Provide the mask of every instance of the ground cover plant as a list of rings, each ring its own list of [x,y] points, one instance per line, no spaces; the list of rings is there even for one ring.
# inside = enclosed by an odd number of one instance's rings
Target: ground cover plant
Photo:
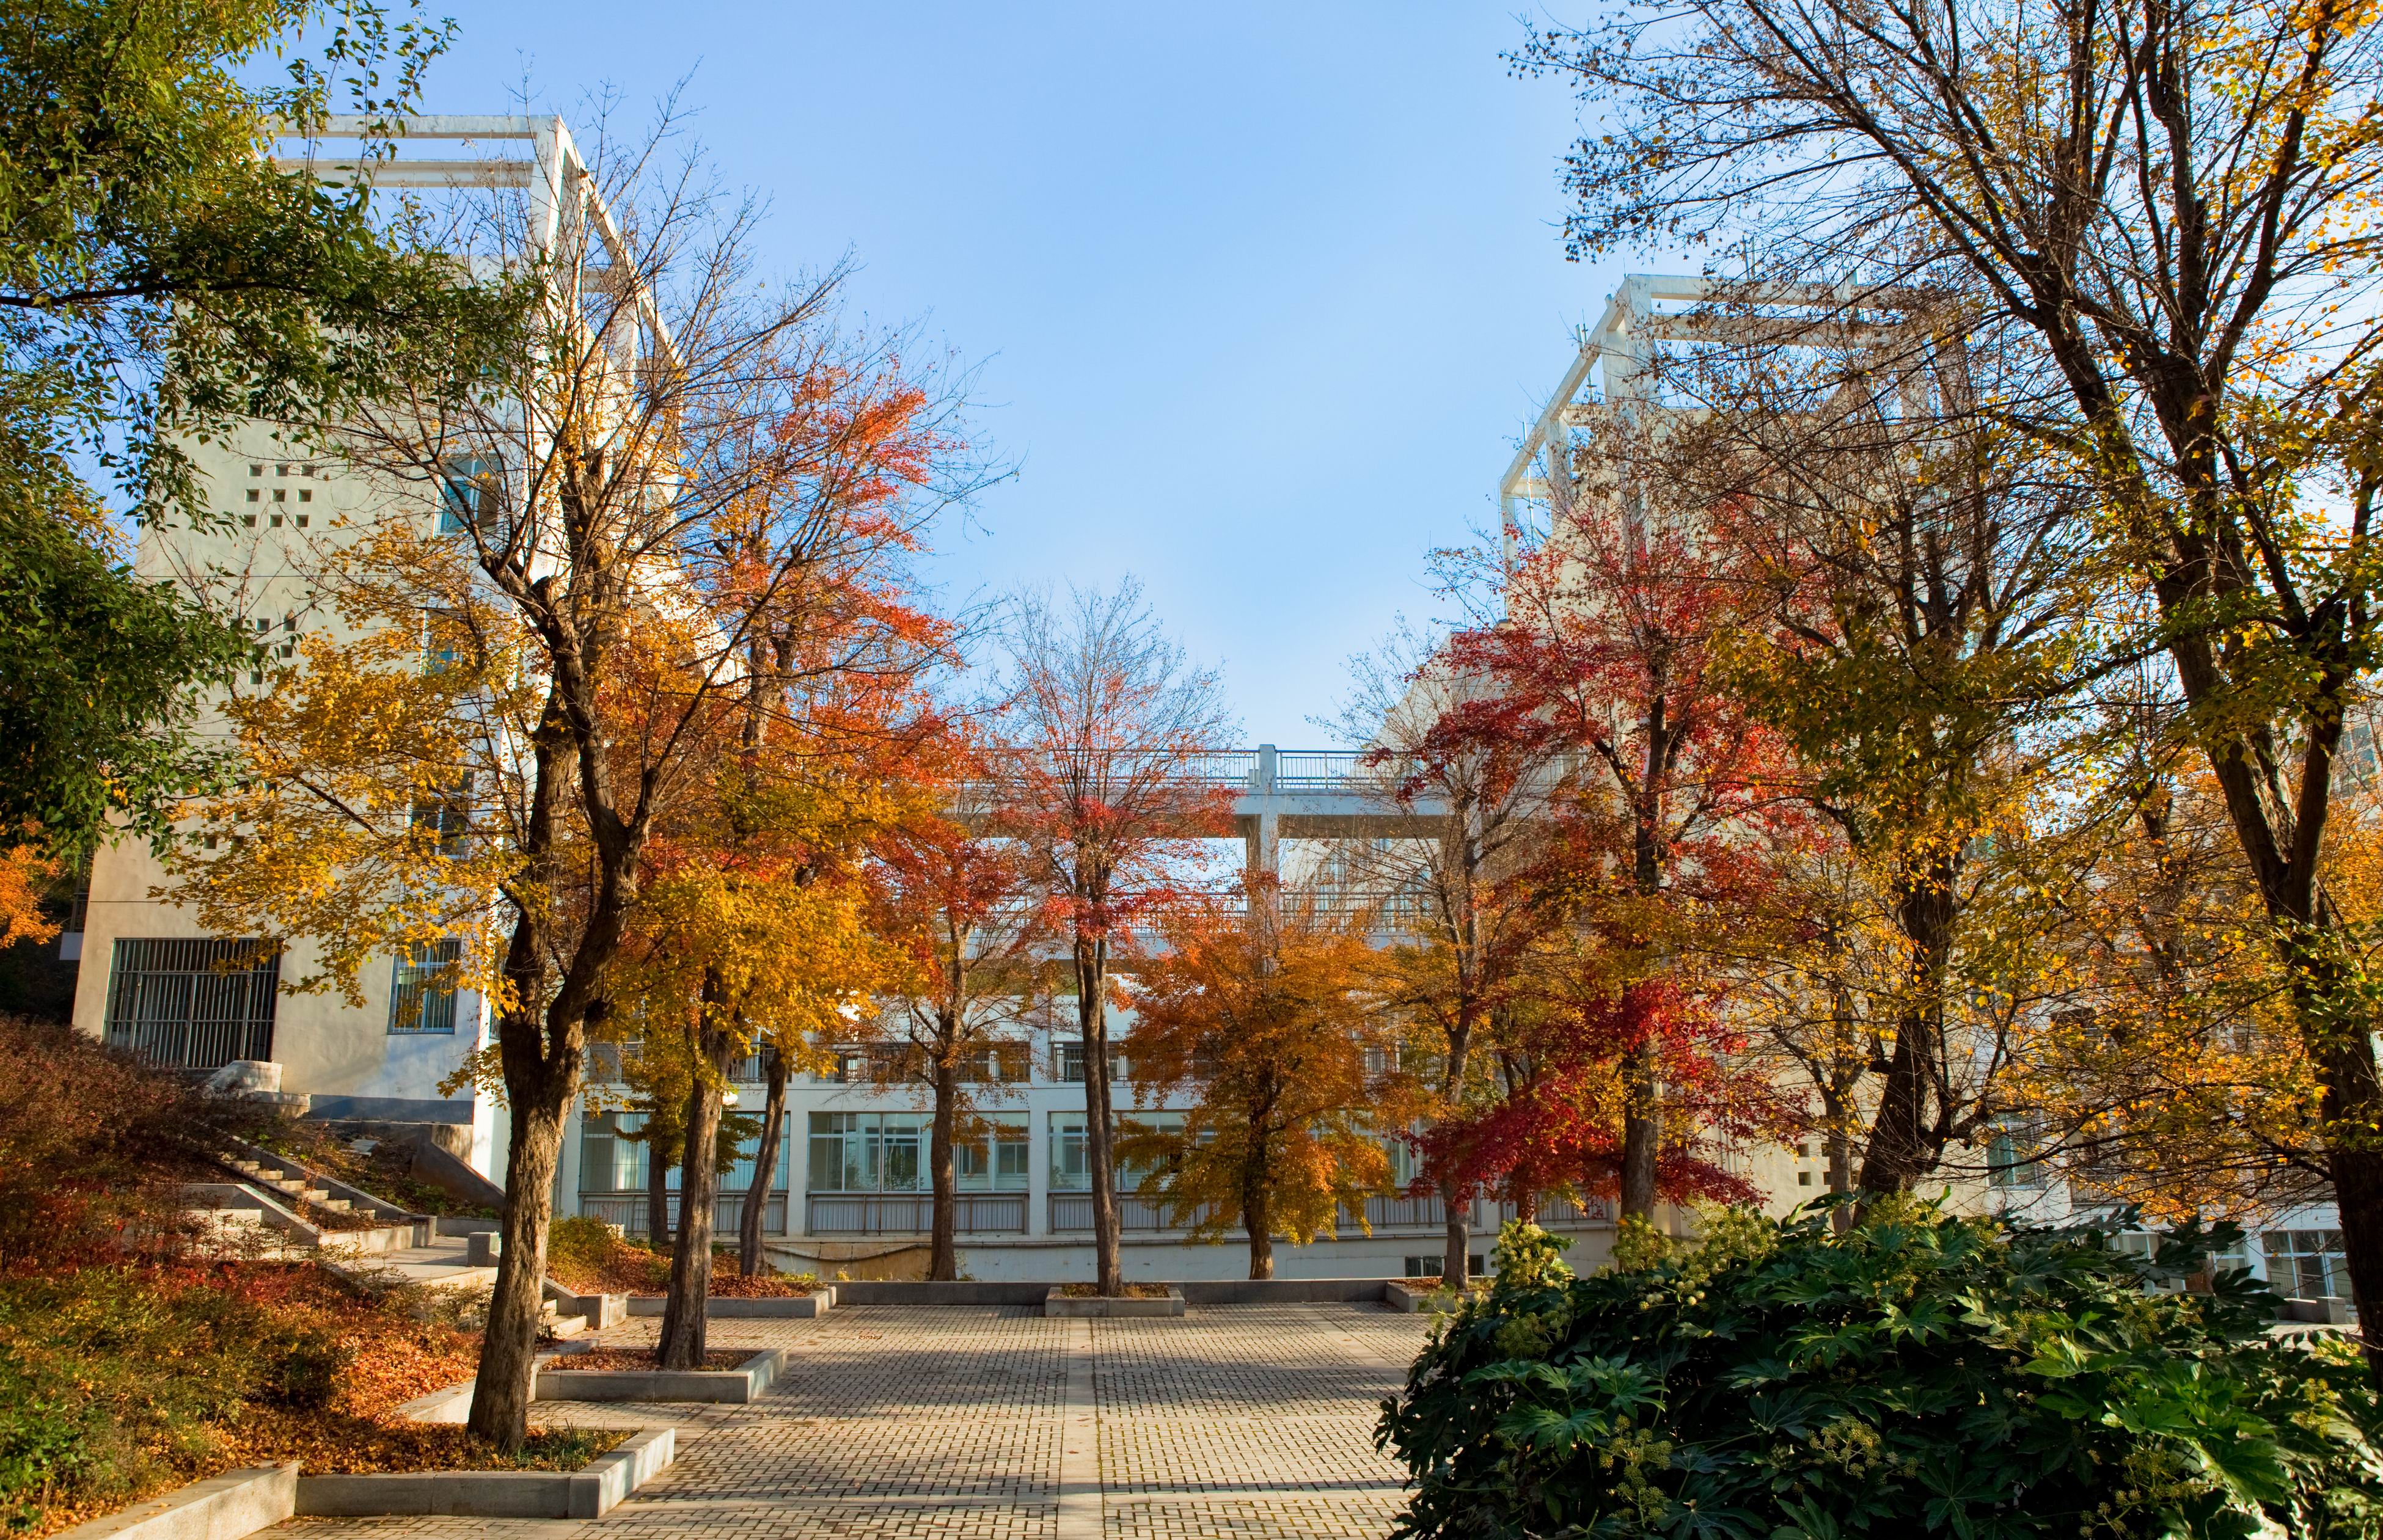
[[[366,1292],[311,1263],[208,1262],[162,1265],[101,1266],[0,1277],[0,1522],[11,1535],[40,1536],[186,1482],[243,1466],[298,1461],[308,1473],[517,1467],[574,1469],[618,1439],[619,1434],[553,1431],[507,1457],[452,1425],[412,1424],[394,1416],[404,1401],[472,1377],[478,1339],[447,1319],[448,1307],[418,1291]]]
[[[1701,1244],[1673,1248],[1642,1229],[1619,1248],[1614,1270],[1582,1278],[1562,1264],[1559,1241],[1530,1226],[1508,1226],[1493,1286],[1438,1325],[1399,1397],[1385,1402],[1377,1437],[1408,1465],[1415,1487],[1393,1534],[1402,1536],[1765,1537],[1946,1534],[1968,1540],[2035,1536],[2345,1537],[2383,1533],[2383,1419],[2359,1358],[2345,1341],[2271,1338],[2272,1301],[2243,1274],[2217,1275],[2213,1293],[2155,1291],[2203,1272],[2226,1232],[2177,1231],[2150,1263],[2111,1251],[2096,1230],[2024,1228],[1890,1198],[1841,1235],[1821,1211],[1774,1223],[1741,1210],[1716,1214]]]
[[[604,1221],[587,1216],[570,1216],[553,1220],[547,1260],[547,1275],[564,1287],[582,1294],[611,1293],[648,1296],[661,1295],[668,1289],[672,1254],[626,1238]],[[808,1296],[817,1289],[816,1275],[762,1274],[749,1278],[727,1270],[713,1275],[708,1293],[722,1298],[781,1298]],[[716,1253],[726,1254],[730,1249],[718,1246]]]
[[[172,1250],[177,1244],[180,1183],[224,1179],[214,1159],[225,1135],[254,1136],[274,1115],[238,1099],[213,1095],[58,1024],[0,1015],[0,1269],[53,1269],[117,1259],[128,1250]]]

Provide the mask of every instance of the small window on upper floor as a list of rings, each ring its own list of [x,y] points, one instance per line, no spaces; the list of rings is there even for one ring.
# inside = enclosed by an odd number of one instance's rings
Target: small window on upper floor
[[[277,477],[288,477],[291,467],[286,463],[277,464],[276,471]]]
[[[464,533],[473,528],[486,526],[498,516],[500,489],[501,465],[494,457],[470,456],[449,461],[444,477],[439,531],[443,534]]]
[[[249,468],[252,476],[262,476],[264,470],[263,465],[252,463]]]
[[[261,500],[259,489],[255,488],[248,488],[246,492],[245,501],[253,503]]]

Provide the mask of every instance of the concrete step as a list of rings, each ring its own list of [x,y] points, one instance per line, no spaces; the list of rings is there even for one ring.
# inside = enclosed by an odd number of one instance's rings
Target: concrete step
[[[576,1314],[554,1319],[545,1323],[548,1335],[559,1339],[571,1339],[585,1334],[590,1329],[586,1316]]]

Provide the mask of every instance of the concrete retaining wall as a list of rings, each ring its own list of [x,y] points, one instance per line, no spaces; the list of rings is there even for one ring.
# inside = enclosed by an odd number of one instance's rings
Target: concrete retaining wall
[[[839,1281],[834,1287],[837,1303],[846,1305],[1041,1306],[1055,1285],[1050,1282],[895,1282]],[[1372,1303],[1385,1300],[1385,1280],[1375,1278],[1352,1279],[1198,1280],[1168,1283],[1191,1305],[1315,1303]]]
[[[831,1287],[823,1286],[809,1296],[761,1298],[709,1298],[705,1313],[709,1319],[807,1319],[824,1314],[851,1288],[862,1286],[841,1284]],[[626,1296],[625,1315],[638,1317],[656,1317],[665,1313],[666,1299],[661,1296]]]
[[[300,1467],[293,1465],[241,1470],[190,1485],[162,1497],[131,1506],[118,1513],[65,1531],[53,1540],[234,1540],[293,1517]]]
[[[611,1371],[540,1370],[534,1382],[533,1399],[541,1401],[749,1403],[764,1393],[784,1369],[788,1349],[770,1349],[755,1355],[733,1370],[690,1371],[631,1370]]]
[[[641,1431],[580,1472],[447,1472],[301,1477],[296,1484],[295,1512],[303,1516],[341,1517],[438,1515],[496,1519],[506,1518],[593,1519],[599,1517],[673,1460],[674,1430],[661,1428]]]

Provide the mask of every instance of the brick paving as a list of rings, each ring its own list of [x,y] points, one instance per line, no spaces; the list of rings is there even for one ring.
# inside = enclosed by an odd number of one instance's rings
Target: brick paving
[[[1371,1442],[1377,1406],[1421,1345],[1426,1320],[1369,1304],[1197,1308],[1183,1319],[1050,1320],[1023,1309],[854,1307],[814,1321],[714,1321],[711,1346],[795,1349],[790,1371],[762,1400],[739,1408],[540,1403],[543,1421],[678,1428],[679,1458],[662,1475],[599,1521],[299,1520],[281,1526],[295,1540],[461,1540],[465,1535],[503,1540],[770,1540],[782,1535],[858,1540],[1112,1540],[1262,1536],[1364,1540],[1382,1535],[1400,1501],[1400,1472]],[[659,1323],[640,1317],[603,1334],[606,1345],[650,1343]]]

